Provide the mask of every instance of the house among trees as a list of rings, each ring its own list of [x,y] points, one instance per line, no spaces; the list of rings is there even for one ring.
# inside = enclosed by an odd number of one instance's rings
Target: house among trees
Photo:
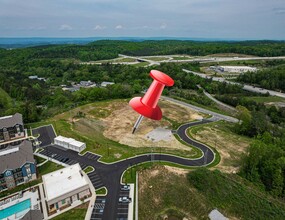
[[[13,188],[18,185],[36,179],[36,170],[35,161],[33,155],[33,149],[32,144],[28,139],[27,141],[28,136],[23,124],[22,115],[18,113],[14,115],[0,117],[0,191]]]

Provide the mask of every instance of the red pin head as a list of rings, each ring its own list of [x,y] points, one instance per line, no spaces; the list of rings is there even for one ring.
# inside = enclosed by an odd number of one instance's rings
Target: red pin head
[[[147,91],[143,98],[139,97],[136,97],[130,100],[129,105],[137,112],[138,112],[141,116],[137,121],[134,127],[133,133],[138,126],[142,119],[142,116],[153,119],[154,120],[160,120],[162,117],[162,113],[160,108],[157,104],[164,88],[166,86],[173,86],[174,82],[174,80],[170,77],[164,73],[156,70],[151,70],[150,72],[150,76],[154,79],[151,85]]]

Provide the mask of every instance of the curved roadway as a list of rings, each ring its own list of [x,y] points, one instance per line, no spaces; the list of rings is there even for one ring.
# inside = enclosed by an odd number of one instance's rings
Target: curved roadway
[[[75,151],[61,149],[52,145],[46,147],[48,151],[60,155],[64,155],[64,156],[83,164],[94,167],[96,173],[100,178],[104,186],[108,189],[108,193],[106,197],[106,202],[104,212],[102,218],[105,220],[116,219],[118,205],[119,193],[121,185],[121,177],[124,171],[130,167],[144,162],[157,161],[164,161],[174,163],[181,165],[192,167],[199,166],[204,166],[208,165],[214,161],[215,157],[215,153],[206,145],[192,139],[186,134],[187,129],[194,126],[204,124],[218,120],[214,117],[211,118],[195,122],[186,123],[182,125],[174,132],[179,136],[181,140],[201,150],[204,154],[199,158],[193,159],[189,159],[171,155],[155,153],[156,154],[146,154],[130,158],[113,163],[104,163],[97,160],[91,159],[85,156],[78,155]]]

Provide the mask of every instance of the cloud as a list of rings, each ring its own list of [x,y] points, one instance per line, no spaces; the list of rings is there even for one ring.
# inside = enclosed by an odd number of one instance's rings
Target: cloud
[[[274,7],[273,12],[278,15],[283,14],[285,14],[285,8],[275,8]]]
[[[96,25],[94,28],[94,30],[101,30],[107,28],[104,26]]]
[[[162,23],[160,26],[160,29],[166,29],[167,28],[167,24],[166,23]]]
[[[65,31],[66,30],[72,30],[73,29],[70,25],[64,24],[62,24],[59,28],[59,30]]]
[[[31,30],[45,30],[48,29],[44,26],[38,26],[36,27],[32,26],[28,28]]]
[[[117,29],[123,29],[123,26],[122,25],[118,25],[114,28]]]

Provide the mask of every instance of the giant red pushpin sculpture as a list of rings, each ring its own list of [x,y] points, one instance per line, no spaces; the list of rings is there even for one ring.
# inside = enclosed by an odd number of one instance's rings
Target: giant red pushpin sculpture
[[[162,117],[162,112],[160,108],[157,104],[164,88],[166,86],[173,86],[174,82],[174,80],[170,77],[164,73],[156,70],[151,70],[150,72],[150,76],[154,79],[152,83],[143,98],[141,97],[136,97],[130,100],[129,104],[134,110],[140,114],[140,115],[135,124],[132,133],[134,133],[136,129],[137,129],[143,118],[144,117],[146,117],[155,120],[160,120]]]

